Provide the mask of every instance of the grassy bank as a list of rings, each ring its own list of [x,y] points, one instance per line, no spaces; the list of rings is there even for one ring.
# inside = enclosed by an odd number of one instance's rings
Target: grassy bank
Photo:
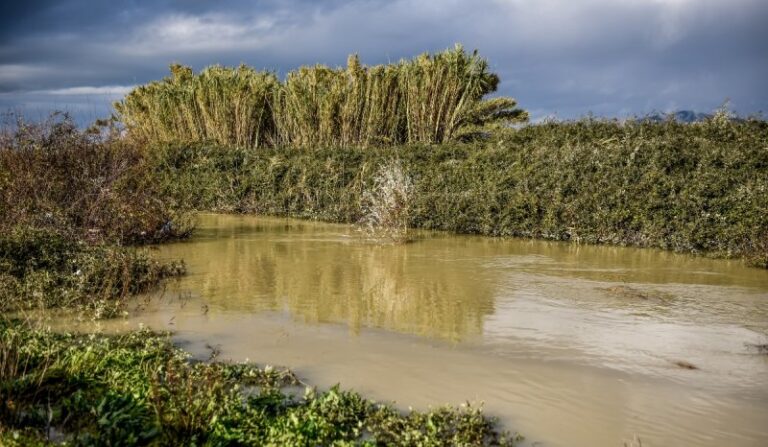
[[[183,352],[172,346],[166,337],[142,331],[119,336],[81,336],[56,334],[0,320],[0,444],[11,446],[47,445],[50,441],[75,445],[398,445],[406,446],[513,445],[513,439],[497,431],[492,422],[477,408],[446,408],[402,414],[387,406],[368,401],[357,394],[336,388],[323,392],[307,389],[302,397],[293,397],[285,387],[300,384],[292,373],[267,367],[261,368],[252,365],[193,361]]]
[[[738,122],[720,116],[700,124],[600,121],[587,119],[574,122],[542,124],[496,132],[488,139],[474,142],[370,148],[246,149],[200,144],[157,145],[148,152],[156,177],[165,195],[200,210],[270,214],[342,222],[358,222],[363,216],[364,198],[382,167],[396,160],[412,182],[408,222],[413,227],[497,236],[515,236],[590,243],[653,247],[713,256],[746,259],[753,265],[768,267],[768,142],[768,122],[755,120]]]
[[[66,115],[54,114],[46,122],[30,123],[20,119],[0,132],[0,313],[23,312],[33,309],[75,308],[97,318],[117,315],[127,297],[156,288],[165,278],[184,274],[184,265],[178,262],[162,263],[151,259],[146,253],[126,246],[185,238],[191,231],[192,216],[185,208],[164,195],[150,175],[153,171],[148,166],[142,148],[121,137],[107,126],[81,132]]]

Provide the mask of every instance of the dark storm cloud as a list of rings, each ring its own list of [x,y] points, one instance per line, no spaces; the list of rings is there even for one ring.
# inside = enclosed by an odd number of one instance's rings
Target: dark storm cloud
[[[502,78],[500,93],[511,95],[538,117],[554,114],[566,118],[592,112],[605,115],[641,114],[656,110],[691,109],[708,111],[730,98],[733,107],[745,114],[767,109],[768,93],[764,80],[768,77],[768,3],[763,0],[553,0],[397,1],[370,0],[326,1],[291,0],[210,2],[199,0],[109,2],[78,0],[74,1],[31,1],[3,4],[0,19],[0,108],[43,109],[68,105],[79,114],[90,108],[92,115],[106,112],[109,101],[119,98],[126,87],[165,76],[169,62],[179,61],[199,69],[213,63],[232,65],[242,62],[282,74],[299,65],[320,62],[332,65],[343,64],[347,54],[356,51],[367,64],[379,63],[445,48],[462,41],[467,48],[479,48]]]

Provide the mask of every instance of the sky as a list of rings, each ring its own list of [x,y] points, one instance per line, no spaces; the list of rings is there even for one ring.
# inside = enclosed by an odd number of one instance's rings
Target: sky
[[[82,122],[109,115],[111,104],[134,86],[167,76],[169,63],[178,62],[198,70],[210,64],[235,65],[242,63],[283,75],[301,65],[321,63],[333,66],[344,65],[348,54],[357,52],[364,64],[385,63],[463,44],[468,49],[478,49],[501,79],[498,94],[512,97],[537,120],[549,117],[568,119],[588,115],[622,117],[680,110],[710,112],[728,102],[730,109],[744,115],[768,111],[768,1],[764,0],[322,0],[209,1],[197,0],[110,1],[96,0],[7,1],[0,5],[0,111],[21,112],[32,118],[42,117],[54,109],[70,111]]]

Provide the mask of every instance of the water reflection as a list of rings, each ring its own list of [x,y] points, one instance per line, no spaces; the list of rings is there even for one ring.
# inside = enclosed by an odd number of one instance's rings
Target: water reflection
[[[418,233],[416,242],[404,245],[379,245],[364,242],[352,227],[290,220],[218,215],[201,216],[200,229],[193,241],[162,247],[161,254],[187,260],[191,273],[178,287],[200,295],[213,310],[225,312],[283,311],[308,323],[345,323],[354,331],[369,327],[456,341],[471,339],[483,334],[483,325],[501,300],[508,311],[518,300],[554,300],[596,312],[612,308],[635,315],[697,323],[739,324],[762,333],[768,333],[768,272],[747,268],[737,261],[718,261],[654,250],[585,246],[560,243]]]
[[[483,317],[493,312],[493,282],[482,280],[486,273],[478,263],[461,263],[435,253],[432,244],[419,242],[405,245],[381,245],[364,242],[347,227],[331,225],[309,225],[293,221],[265,220],[249,225],[232,216],[214,216],[204,218],[202,230],[194,243],[178,244],[166,250],[165,254],[186,259],[192,275],[180,283],[180,288],[201,294],[212,310],[231,312],[285,311],[306,322],[345,322],[354,332],[365,326],[424,336],[459,341],[481,334]]]

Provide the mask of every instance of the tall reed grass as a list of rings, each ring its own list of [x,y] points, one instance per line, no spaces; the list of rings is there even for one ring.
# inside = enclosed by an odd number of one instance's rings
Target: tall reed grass
[[[236,68],[212,66],[195,75],[190,68],[175,64],[171,68],[171,75],[160,81],[141,86],[129,93],[125,99],[115,104],[116,111],[132,134],[148,141],[207,141],[241,147],[257,147],[274,142],[275,133],[271,105],[279,85],[276,77],[273,73],[260,72],[242,65]]]
[[[489,99],[483,98],[497,89],[499,77],[489,71],[488,62],[475,52],[469,54],[459,45],[452,49],[432,55],[425,53],[414,59],[386,65],[363,66],[356,55],[350,55],[346,68],[332,68],[321,65],[300,68],[289,73],[284,82],[279,82],[274,74],[241,66],[237,68],[210,67],[195,75],[189,67],[171,65],[171,77],[136,88],[115,105],[117,115],[133,135],[150,142],[188,142],[207,141],[236,147],[255,148],[266,146],[310,147],[315,146],[360,147],[413,143],[441,143],[465,137],[492,124],[527,120],[527,114],[510,98],[500,97]]]

